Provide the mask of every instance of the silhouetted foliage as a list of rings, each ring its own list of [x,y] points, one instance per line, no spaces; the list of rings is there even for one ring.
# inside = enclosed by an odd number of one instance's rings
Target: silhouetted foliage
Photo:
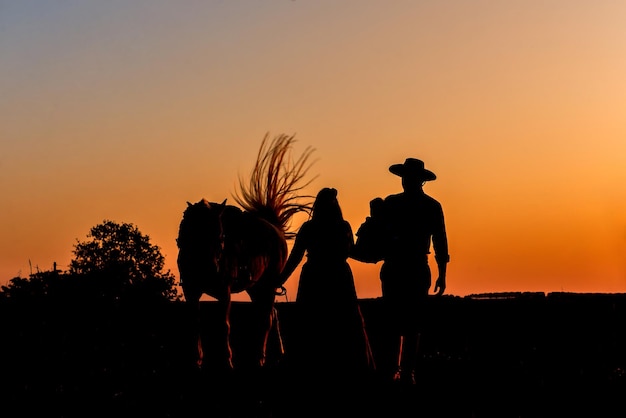
[[[69,274],[73,276],[83,276],[97,285],[102,297],[117,299],[126,297],[161,298],[168,300],[175,300],[179,298],[175,285],[175,277],[168,271],[163,271],[165,259],[161,252],[159,247],[150,243],[149,236],[142,234],[136,226],[130,223],[124,223],[120,224],[109,220],[105,221],[91,228],[86,241],[79,241],[75,246],[73,253],[75,257],[70,264]]]
[[[72,261],[68,272],[58,271],[55,264],[54,270],[34,272],[25,278],[19,276],[11,279],[6,285],[0,286],[0,300],[16,302],[22,304],[49,303],[106,303],[126,300],[141,301],[171,301],[180,299],[175,286],[175,278],[169,271],[163,272],[164,259],[158,247],[150,244],[149,237],[144,235],[132,224],[119,224],[109,221],[91,228],[89,235],[90,240],[77,243],[74,252],[76,258]]]
[[[31,278],[23,278],[18,276],[11,279],[6,286],[0,286],[1,291],[0,296],[4,299],[8,298],[15,299],[30,299],[41,298],[47,294],[47,286],[40,273],[29,276]]]

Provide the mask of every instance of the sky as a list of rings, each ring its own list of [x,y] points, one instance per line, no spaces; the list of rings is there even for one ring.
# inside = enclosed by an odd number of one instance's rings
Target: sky
[[[249,174],[264,135],[295,135],[294,156],[313,147],[312,182],[305,191],[313,195],[322,187],[335,187],[345,216],[355,231],[369,213],[369,200],[402,191],[400,181],[387,168],[410,157],[422,159],[438,179],[425,185],[425,192],[442,202],[450,247],[446,294],[461,296],[497,292],[626,292],[626,2],[599,0],[426,1],[320,0],[223,1],[107,0],[0,0],[0,285],[33,272],[68,268],[76,242],[86,240],[90,228],[106,220],[134,224],[165,255],[166,267],[177,277],[175,236],[187,201],[232,199],[239,176]],[[379,265],[350,261],[359,298],[380,297]],[[287,295],[278,300],[294,300],[298,283],[298,269],[287,283]]]

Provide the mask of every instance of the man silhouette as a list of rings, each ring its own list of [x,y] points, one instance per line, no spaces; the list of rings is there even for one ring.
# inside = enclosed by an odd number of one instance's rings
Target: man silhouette
[[[432,171],[425,169],[423,161],[413,158],[407,158],[403,164],[395,164],[389,167],[389,171],[402,179],[403,192],[387,196],[384,200],[383,216],[387,234],[386,251],[380,273],[383,305],[391,321],[393,352],[397,354],[393,380],[402,383],[415,384],[415,371],[420,339],[431,282],[431,272],[428,262],[428,256],[432,244],[438,269],[438,275],[434,289],[437,295],[442,295],[446,288],[446,268],[449,261],[447,236],[442,206],[438,201],[424,193],[423,188],[425,182],[435,180],[436,176]]]

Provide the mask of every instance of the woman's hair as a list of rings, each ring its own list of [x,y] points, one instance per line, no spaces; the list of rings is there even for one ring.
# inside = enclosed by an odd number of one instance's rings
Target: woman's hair
[[[312,215],[312,219],[324,222],[335,222],[344,220],[342,211],[337,199],[337,190],[334,188],[328,188],[328,187],[320,190],[317,195],[313,205]]]

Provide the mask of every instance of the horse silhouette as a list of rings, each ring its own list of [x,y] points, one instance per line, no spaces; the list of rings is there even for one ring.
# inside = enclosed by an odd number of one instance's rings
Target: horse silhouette
[[[239,177],[239,190],[233,197],[241,207],[226,204],[226,198],[220,204],[203,199],[194,204],[187,202],[177,237],[178,255],[177,261],[185,302],[194,309],[197,337],[197,366],[202,367],[204,354],[201,332],[200,297],[205,294],[217,299],[220,329],[217,341],[217,364],[229,369],[233,369],[233,355],[230,338],[231,332],[230,312],[231,308],[231,295],[245,291],[250,297],[256,323],[249,328],[258,333],[252,337],[254,362],[259,366],[265,365],[269,331],[275,331],[282,354],[282,346],[274,300],[281,285],[279,278],[288,254],[287,243],[294,235],[289,229],[292,216],[301,211],[310,212],[311,203],[301,203],[303,198],[311,197],[297,194],[313,180],[304,181],[310,165],[308,161],[313,151],[309,146],[296,161],[289,158],[295,137],[282,134],[270,140],[268,134],[263,139],[248,183]]]

